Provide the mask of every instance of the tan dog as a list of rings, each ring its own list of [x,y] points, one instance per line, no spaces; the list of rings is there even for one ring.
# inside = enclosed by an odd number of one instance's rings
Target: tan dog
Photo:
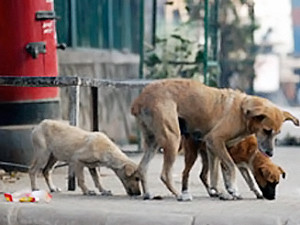
[[[187,130],[191,133],[195,131],[200,132],[203,136],[207,146],[211,180],[211,189],[212,193],[218,192],[217,188],[219,161],[220,159],[226,170],[228,178],[225,185],[229,193],[235,198],[239,197],[236,181],[235,172],[235,165],[225,146],[231,146],[237,143],[245,137],[251,134],[256,134],[258,141],[259,148],[269,155],[273,155],[274,136],[278,134],[284,121],[291,120],[295,125],[299,126],[299,121],[289,113],[279,109],[267,99],[247,95],[243,93],[229,89],[219,89],[206,86],[199,82],[194,80],[184,79],[166,79],[153,82],[146,86],[136,100],[132,104],[131,112],[137,119],[140,125],[143,135],[145,147],[145,152],[139,165],[139,169],[143,175],[142,180],[142,185],[144,193],[144,198],[150,198],[147,182],[146,175],[149,162],[153,157],[157,149],[162,148],[164,153],[164,160],[161,178],[169,190],[177,197],[180,195],[173,185],[171,170],[176,157],[180,142],[181,137],[178,119],[181,118],[187,125]]]
[[[233,160],[236,164],[249,187],[251,191],[253,191],[257,198],[265,198],[269,200],[275,199],[275,191],[281,175],[285,179],[285,173],[283,169],[275,164],[265,155],[258,149],[257,141],[254,135],[250,135],[239,143],[228,149],[228,151]],[[200,178],[202,182],[207,189],[210,195],[207,176],[209,171],[206,148],[204,142],[194,139],[192,135],[184,135],[182,138],[182,147],[185,153],[185,167],[182,176],[182,200],[192,200],[192,196],[188,192],[188,181],[189,173],[197,158],[199,152],[202,159],[202,170],[200,174]],[[262,193],[262,195],[256,187],[255,182],[251,174],[253,175]],[[228,179],[225,174],[224,175],[224,179]]]
[[[101,193],[106,194],[110,193],[101,186],[97,172],[95,168],[99,166],[104,166],[113,170],[121,181],[128,195],[140,195],[140,190],[139,186],[140,176],[137,170],[137,165],[133,162],[104,134],[100,132],[89,132],[62,122],[51,120],[44,120],[32,131],[32,140],[34,148],[34,156],[32,164],[29,170],[29,173],[31,181],[31,186],[33,190],[37,189],[36,182],[37,173],[42,170],[47,184],[51,192],[58,191],[60,190],[54,186],[51,177],[51,173],[54,166],[57,161],[64,161],[69,163],[71,168],[74,168],[76,177],[77,177],[79,186],[82,190],[83,194],[90,195],[96,194],[95,192],[88,190],[84,183],[84,175],[83,170],[85,166],[89,168],[95,185]]]

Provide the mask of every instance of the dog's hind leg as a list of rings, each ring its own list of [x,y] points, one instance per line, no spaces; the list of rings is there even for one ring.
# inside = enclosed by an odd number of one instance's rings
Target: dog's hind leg
[[[152,198],[150,193],[149,190],[147,180],[147,172],[150,161],[152,160],[156,152],[157,148],[155,137],[149,130],[147,130],[145,126],[142,126],[143,135],[144,139],[144,148],[145,146],[144,154],[139,164],[138,169],[141,174],[141,181],[144,195],[144,199],[150,199]]]
[[[182,143],[184,150],[185,167],[182,174],[182,191],[181,195],[177,198],[179,201],[187,201],[192,200],[192,196],[188,191],[188,180],[190,171],[194,164],[196,160],[198,155],[197,148],[197,143],[191,138],[187,138],[183,136],[182,137]]]
[[[174,188],[172,183],[171,170],[176,157],[180,142],[180,132],[178,120],[177,107],[175,103],[171,101],[158,103],[152,108],[144,108],[141,112],[139,116],[137,117],[140,123],[145,143],[145,149],[143,157],[139,165],[139,169],[142,175],[142,185],[145,199],[150,198],[146,176],[148,165],[151,160],[154,156],[157,149],[162,148],[164,152],[164,158],[163,169],[161,175],[161,179],[167,187],[174,195],[178,196],[178,192]]]
[[[208,182],[208,175],[209,169],[208,154],[206,148],[206,146],[204,142],[203,142],[199,144],[199,152],[201,157],[202,167],[199,177],[206,189],[208,193],[209,195],[210,193],[210,188]]]
[[[47,163],[43,170],[43,174],[46,182],[48,186],[50,191],[53,192],[60,192],[61,190],[61,189],[56,187],[53,183],[52,178],[52,173],[55,165],[57,161],[57,160],[52,153],[50,155]]]
[[[219,161],[216,156],[212,153],[208,151],[207,150],[208,168],[209,166],[210,178],[210,183],[208,191],[208,193],[210,196],[211,197],[219,197],[218,183],[219,179],[219,165],[220,165]]]
[[[29,169],[29,175],[31,184],[31,188],[34,192],[34,190],[38,190],[36,182],[37,174],[39,172],[40,168],[38,166],[38,159],[35,158],[32,163]]]
[[[34,155],[33,160],[28,172],[29,174],[31,185],[31,189],[34,190],[38,190],[36,182],[37,174],[44,168],[48,161],[51,153],[47,152],[47,147],[44,139],[42,135],[38,137],[38,133],[35,133],[32,138],[34,150]]]
[[[31,165],[28,172],[29,172],[29,175],[31,183],[31,189],[34,190],[38,190],[36,182],[37,174],[44,168],[48,161],[50,154],[47,153],[46,155],[41,155],[35,156],[35,157],[32,164]]]
[[[165,121],[165,125],[164,130],[160,133],[162,134],[159,138],[159,146],[163,147],[164,154],[163,152],[164,156],[163,166],[161,174],[161,179],[168,189],[177,197],[179,197],[179,193],[178,192],[174,187],[172,175],[172,168],[175,161],[180,144],[180,132],[178,123],[177,119],[177,115],[173,120],[171,115],[168,115],[168,119],[164,117]]]
[[[101,184],[99,180],[99,176],[97,170],[97,168],[89,168],[89,171],[92,177],[93,181],[95,185],[98,189],[101,194],[101,195],[110,196],[112,195],[111,191],[109,190],[104,189]]]
[[[163,146],[164,152],[164,157],[163,168],[161,174],[161,179],[163,182],[172,193],[177,197],[179,197],[179,193],[178,192],[174,187],[172,175],[172,171],[173,165],[175,161],[177,154],[177,150],[179,146],[179,138],[175,137],[169,137],[168,142],[167,144]]]

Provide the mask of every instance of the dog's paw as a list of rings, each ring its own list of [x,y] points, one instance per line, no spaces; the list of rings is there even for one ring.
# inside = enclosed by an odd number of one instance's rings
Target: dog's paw
[[[235,195],[232,195],[234,201],[235,200],[241,200],[244,198],[239,194]]]
[[[215,197],[219,197],[220,194],[219,193],[215,188],[209,188],[208,191],[209,196],[215,198]]]
[[[163,197],[160,195],[156,195],[151,198],[153,200],[163,200]]]
[[[219,197],[220,200],[228,201],[229,200],[234,200],[234,197],[232,195],[225,193],[219,193],[218,197]]]
[[[97,195],[96,194],[96,192],[92,190],[89,190],[85,192],[84,195],[93,196]]]
[[[112,196],[113,195],[111,191],[109,190],[105,190],[101,192],[101,195],[104,196]]]
[[[50,192],[54,193],[52,192],[61,192],[62,190],[60,188],[56,187],[52,188],[51,187]]]
[[[264,198],[261,194],[257,193],[259,194],[256,194],[257,199],[263,199]]]
[[[143,198],[143,200],[150,200],[154,197],[149,193],[144,193]]]
[[[177,196],[177,200],[180,201],[192,201],[193,199],[192,195],[187,191],[183,191],[180,195]]]
[[[238,200],[242,199],[242,196],[238,193],[239,192],[234,189],[230,188],[227,189],[227,190],[230,195],[232,196],[233,200]]]
[[[235,195],[224,193],[220,193],[219,195],[219,199],[222,200],[241,200],[242,198],[242,196],[240,195]]]

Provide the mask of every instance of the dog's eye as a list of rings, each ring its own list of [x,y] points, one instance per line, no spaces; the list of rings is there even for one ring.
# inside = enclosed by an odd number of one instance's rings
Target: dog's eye
[[[137,182],[141,180],[139,179],[141,178],[137,177],[135,179]]]
[[[263,130],[266,135],[271,135],[272,134],[272,130],[269,130],[265,129]]]

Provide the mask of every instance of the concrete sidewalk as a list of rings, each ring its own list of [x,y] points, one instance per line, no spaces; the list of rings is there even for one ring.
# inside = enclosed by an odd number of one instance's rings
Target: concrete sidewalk
[[[2,193],[0,199],[0,225],[41,225],[93,224],[114,225],[118,224],[127,225],[138,224],[142,225],[147,224],[155,225],[166,224],[179,225],[226,224],[300,224],[300,147],[277,147],[273,161],[284,169],[287,174],[287,179],[282,179],[277,188],[277,197],[275,201],[257,200],[239,175],[238,180],[240,191],[245,199],[238,201],[223,201],[209,198],[198,177],[200,165],[199,159],[195,165],[190,176],[190,190],[194,197],[193,202],[179,202],[172,196],[159,179],[162,162],[162,154],[157,154],[149,166],[149,186],[153,194],[163,195],[163,200],[144,201],[141,197],[131,198],[127,196],[120,182],[112,171],[105,168],[101,169],[101,180],[104,187],[111,190],[114,196],[83,196],[78,187],[74,193],[66,191],[67,178],[66,180],[67,168],[60,168],[55,170],[53,176],[55,184],[64,190],[60,193],[54,193],[51,203],[14,203],[6,202]],[[7,182],[0,184],[0,191],[9,192],[19,191],[30,188],[28,174],[22,173],[19,180],[13,183]],[[181,179],[181,172],[183,168],[183,156],[178,156],[173,173],[176,186],[180,191]],[[40,188],[47,190],[44,180],[41,176],[37,182]],[[85,170],[87,183],[90,188],[94,188],[89,174]],[[139,162],[141,155],[129,155],[134,161]]]

